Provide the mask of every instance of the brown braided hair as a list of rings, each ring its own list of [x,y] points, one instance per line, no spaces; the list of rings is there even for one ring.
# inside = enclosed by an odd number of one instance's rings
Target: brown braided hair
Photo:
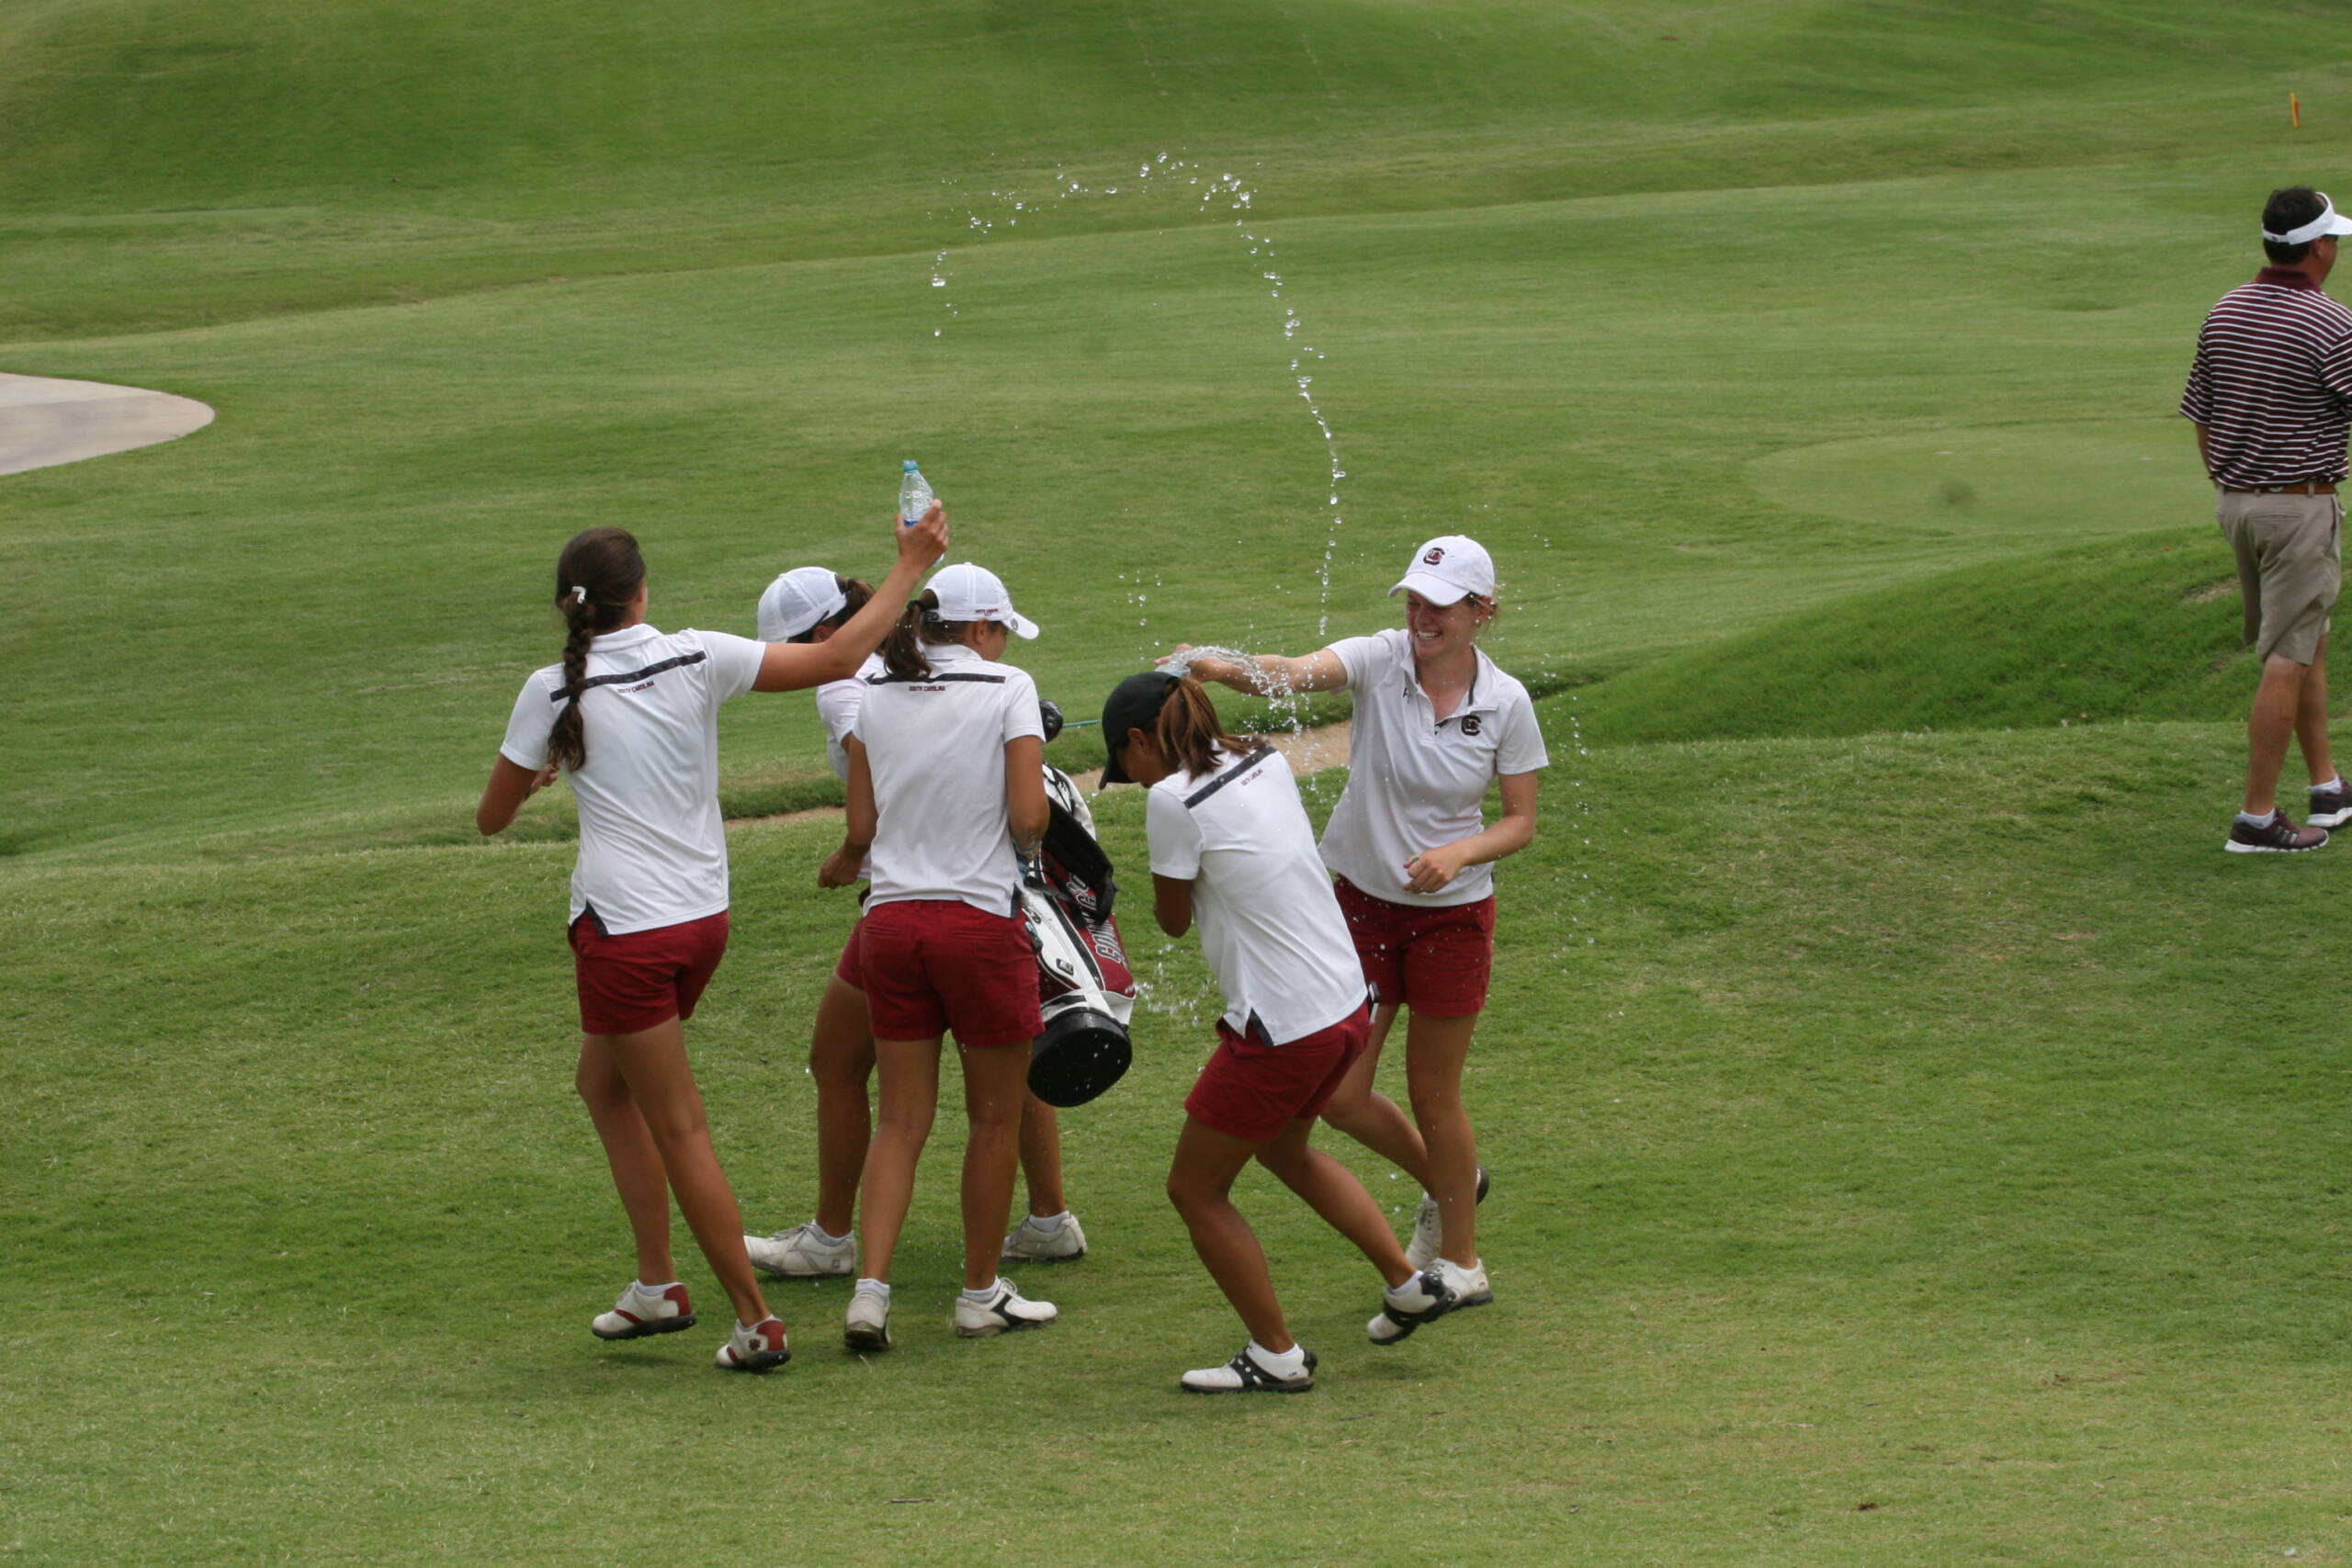
[[[643,583],[646,567],[636,539],[627,530],[610,526],[587,529],[571,537],[560,553],[556,570],[555,605],[566,623],[567,636],[562,660],[566,704],[551,731],[548,754],[551,761],[576,772],[587,759],[580,702],[587,681],[586,663],[591,637],[617,628]]]

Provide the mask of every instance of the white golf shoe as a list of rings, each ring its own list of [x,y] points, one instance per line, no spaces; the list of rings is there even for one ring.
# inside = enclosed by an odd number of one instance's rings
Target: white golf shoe
[[[1414,1235],[1406,1250],[1407,1260],[1415,1269],[1426,1269],[1441,1256],[1442,1235],[1439,1203],[1425,1191],[1417,1209]],[[1476,1195],[1477,1203],[1483,1204],[1490,1185],[1488,1173],[1482,1164],[1477,1168]]]
[[[1000,1278],[985,1299],[976,1300],[968,1293],[959,1293],[955,1309],[956,1334],[963,1338],[986,1337],[1007,1332],[1041,1327],[1057,1320],[1058,1309],[1051,1303],[1030,1301],[1021,1296],[1012,1282]]]
[[[1087,1249],[1085,1235],[1074,1213],[1065,1212],[1051,1222],[1041,1222],[1035,1215],[1028,1215],[1007,1235],[1000,1261],[1012,1263],[1071,1261],[1083,1257]]]
[[[1198,1393],[1296,1393],[1313,1390],[1317,1358],[1311,1350],[1303,1351],[1303,1371],[1288,1377],[1268,1369],[1258,1358],[1262,1352],[1253,1341],[1224,1366],[1186,1371],[1179,1381],[1183,1391]]]
[[[837,1239],[830,1236],[814,1221],[766,1236],[745,1235],[745,1248],[754,1267],[771,1277],[786,1278],[852,1277],[855,1272],[858,1260],[858,1245],[854,1233]]]
[[[715,1358],[717,1367],[722,1370],[761,1371],[784,1364],[791,1356],[784,1323],[771,1315],[756,1325],[746,1325],[738,1321],[728,1343],[720,1347]]]
[[[613,1309],[592,1319],[592,1333],[602,1339],[621,1340],[674,1332],[692,1327],[697,1322],[684,1285],[675,1283],[651,1291],[634,1280],[619,1297]]]
[[[1385,1290],[1382,1310],[1367,1323],[1367,1335],[1374,1344],[1394,1344],[1411,1335],[1419,1325],[1441,1317],[1460,1304],[1460,1299],[1444,1276],[1455,1266],[1442,1262],[1413,1276],[1403,1284]]]
[[[847,1310],[843,1340],[849,1349],[863,1352],[885,1352],[892,1346],[888,1324],[891,1303],[888,1287],[875,1281],[860,1280],[854,1292]]]

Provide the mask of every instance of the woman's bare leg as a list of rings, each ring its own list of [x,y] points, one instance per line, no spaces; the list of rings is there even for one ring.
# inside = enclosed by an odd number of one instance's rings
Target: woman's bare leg
[[[1428,1190],[1428,1154],[1422,1134],[1401,1108],[1373,1087],[1382,1052],[1399,1009],[1394,1005],[1383,1005],[1374,1011],[1366,1046],[1325,1110],[1322,1120],[1404,1171]]]
[[[743,1324],[757,1324],[770,1315],[745,1250],[740,1210],[710,1143],[705,1109],[687,1061],[681,1021],[674,1018],[643,1032],[600,1038],[612,1052],[660,1157],[672,1191],[706,1259]]]
[[[1019,1142],[1019,1159],[1027,1191],[1029,1214],[1046,1219],[1066,1212],[1069,1206],[1063,1185],[1057,1116],[1054,1108],[1024,1091]]]
[[[876,1066],[865,993],[836,976],[830,977],[816,1014],[808,1061],[815,1086],[818,1154],[816,1222],[829,1235],[844,1235],[853,1228],[858,1187],[871,1134],[868,1085]]]
[[[1188,1116],[1182,1132],[1167,1180],[1167,1194],[1188,1227],[1197,1255],[1260,1347],[1278,1354],[1294,1349],[1261,1244],[1229,1196],[1233,1180],[1261,1145],[1216,1131]]]
[[[936,1112],[941,1036],[922,1041],[875,1041],[880,1102],[879,1119],[868,1147],[860,1184],[858,1218],[861,1241],[861,1275],[888,1282],[894,1252],[909,1211],[916,1169]]]
[[[671,1250],[670,1192],[660,1153],[632,1097],[611,1043],[601,1036],[583,1035],[574,1082],[605,1148],[614,1180],[630,1225],[637,1253],[638,1280],[650,1284],[666,1284],[677,1279]]]
[[[962,1213],[965,1235],[965,1288],[981,1290],[995,1282],[1011,1210],[1016,1168],[1019,1162],[1030,1052],[1025,1043],[1008,1046],[959,1048],[969,1129],[962,1181]]]
[[[1352,1171],[1333,1156],[1311,1147],[1309,1141],[1316,1122],[1311,1119],[1295,1119],[1281,1135],[1256,1148],[1255,1158],[1302,1199],[1328,1224],[1356,1246],[1378,1269],[1388,1286],[1399,1286],[1415,1276],[1386,1217]]]
[[[1478,1018],[1475,1014],[1455,1018],[1428,1018],[1415,1012],[1410,1019],[1407,1044],[1408,1085],[1415,1119],[1428,1148],[1430,1171],[1424,1188],[1438,1201],[1442,1229],[1441,1257],[1466,1269],[1478,1263],[1476,1236],[1477,1158],[1475,1134],[1461,1094],[1464,1066]]]

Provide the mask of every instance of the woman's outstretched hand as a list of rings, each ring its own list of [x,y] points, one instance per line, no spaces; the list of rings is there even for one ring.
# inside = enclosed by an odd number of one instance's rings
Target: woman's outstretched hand
[[[935,501],[920,520],[912,524],[901,525],[894,522],[893,528],[898,539],[899,557],[902,562],[911,560],[919,572],[927,570],[944,557],[949,542],[949,531],[944,506]]]
[[[1232,660],[1204,656],[1191,660],[1182,671],[1202,682],[1232,685],[1243,673],[1241,667]],[[1181,643],[1175,649],[1156,660],[1156,667],[1163,669],[1190,652],[1193,645]]]

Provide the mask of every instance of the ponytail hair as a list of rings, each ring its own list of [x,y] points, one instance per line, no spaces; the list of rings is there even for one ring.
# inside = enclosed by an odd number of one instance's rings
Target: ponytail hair
[[[1189,774],[1199,775],[1214,772],[1217,750],[1239,752],[1251,742],[1227,733],[1202,682],[1187,674],[1180,678],[1170,686],[1154,725],[1154,740],[1167,762]]]
[[[937,615],[939,602],[936,593],[928,590],[910,602],[878,649],[888,674],[901,680],[923,680],[933,672],[922,650],[925,646],[944,646],[959,642],[969,622],[944,622]]]
[[[566,624],[567,636],[562,659],[564,706],[549,734],[549,761],[573,771],[584,765],[587,756],[580,703],[587,685],[586,660],[591,637],[616,628],[643,584],[646,570],[637,541],[626,529],[601,526],[579,533],[564,547],[557,563],[555,605]]]
[[[870,583],[837,573],[835,577],[835,588],[843,595],[844,604],[834,613],[787,641],[795,643],[810,643],[818,630],[829,628],[837,629],[847,623],[872,600],[875,591]]]

